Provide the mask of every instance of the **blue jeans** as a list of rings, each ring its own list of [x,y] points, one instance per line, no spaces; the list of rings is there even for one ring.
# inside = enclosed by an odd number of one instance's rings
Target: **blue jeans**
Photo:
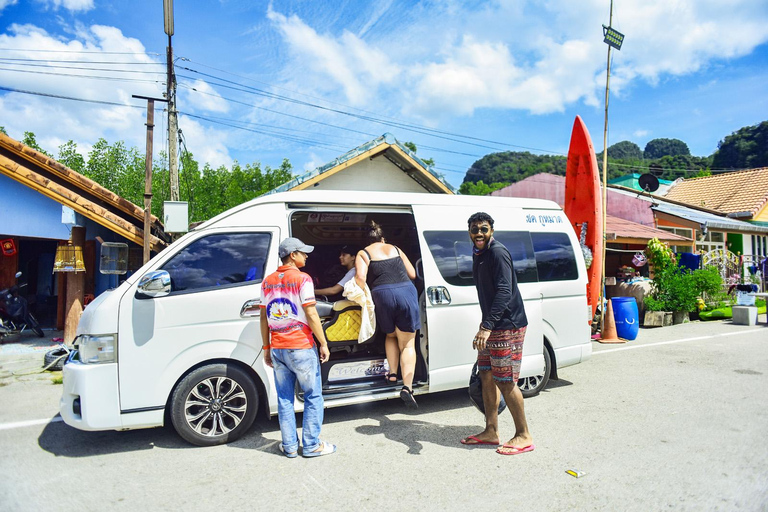
[[[294,452],[298,450],[299,442],[296,429],[296,421],[294,409],[295,385],[297,381],[304,394],[304,407],[302,431],[302,443],[305,452],[313,451],[318,448],[320,443],[319,438],[324,415],[324,404],[319,360],[316,350],[312,349],[272,349],[271,354],[275,375],[275,382],[278,400],[278,415],[282,438],[282,447],[287,452]]]

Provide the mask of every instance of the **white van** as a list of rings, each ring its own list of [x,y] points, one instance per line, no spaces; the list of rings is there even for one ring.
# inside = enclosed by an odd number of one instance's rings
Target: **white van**
[[[422,329],[417,335],[417,366],[413,392],[422,394],[466,387],[476,355],[471,343],[481,317],[472,275],[472,250],[466,220],[477,211],[488,212],[495,219],[495,237],[510,250],[529,322],[524,347],[520,384],[526,397],[538,393],[560,368],[587,360],[591,353],[586,267],[573,229],[557,203],[538,199],[340,191],[298,191],[263,196],[234,208],[195,228],[159,254],[116,289],[102,293],[85,309],[77,329],[77,349],[64,368],[64,390],[59,406],[65,423],[82,430],[119,430],[162,426],[167,416],[181,436],[195,445],[211,445],[235,440],[249,429],[259,409],[271,416],[278,414],[272,370],[263,363],[258,313],[261,280],[279,266],[278,243],[290,235],[316,247],[303,270],[314,276],[319,287],[333,285],[341,246],[361,246],[366,223],[373,219],[383,227],[387,241],[400,247],[417,266]],[[322,365],[325,405],[331,407],[399,397],[399,387],[387,382],[383,334],[365,342],[329,342],[332,358]],[[334,323],[331,304],[318,300],[318,309],[327,327]],[[296,399],[296,411],[304,409],[300,392]]]

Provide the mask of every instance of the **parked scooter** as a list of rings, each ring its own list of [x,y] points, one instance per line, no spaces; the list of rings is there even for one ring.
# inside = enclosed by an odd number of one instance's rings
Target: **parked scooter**
[[[43,337],[44,333],[38,322],[29,310],[27,300],[19,294],[19,289],[27,284],[20,285],[14,285],[9,288],[0,291],[0,338],[13,334],[17,334],[22,332],[28,327],[39,337]],[[23,273],[17,272],[15,276],[17,280]]]

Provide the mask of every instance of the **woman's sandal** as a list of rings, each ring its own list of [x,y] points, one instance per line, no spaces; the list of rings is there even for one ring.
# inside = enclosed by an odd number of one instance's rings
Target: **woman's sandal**
[[[413,391],[407,386],[403,386],[401,390],[400,395],[401,400],[405,403],[406,407],[410,409],[414,409],[418,408],[418,404],[417,404],[413,395]]]
[[[388,373],[386,376],[386,381],[389,383],[396,383],[397,381],[397,373]]]

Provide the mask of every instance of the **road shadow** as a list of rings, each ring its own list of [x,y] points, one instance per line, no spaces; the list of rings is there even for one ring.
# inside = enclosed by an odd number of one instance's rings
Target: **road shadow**
[[[557,380],[550,379],[545,389],[540,392],[540,394],[547,393],[552,390],[558,388],[565,387],[573,385],[572,382],[561,378]]]
[[[471,407],[466,388],[426,395],[416,396],[420,408],[411,411],[397,398],[390,400],[325,409],[324,424],[332,424],[367,418],[379,421],[379,425],[371,425],[356,427],[358,432],[365,435],[385,435],[388,439],[407,445],[409,454],[420,454],[424,442],[450,447],[466,449],[458,440],[482,429],[483,423],[482,415],[478,412],[477,424],[465,426],[445,426],[420,420],[419,416],[434,412],[441,412]],[[66,425],[57,414],[45,427],[37,440],[40,448],[56,456],[78,458],[150,450],[155,448],[176,449],[203,449],[183,441],[169,423],[162,427],[123,431],[82,431]],[[276,447],[280,434],[277,417],[269,419],[261,410],[252,427],[242,438],[227,445],[232,448],[264,451],[281,456]],[[549,387],[553,388],[572,384],[562,379],[558,381],[550,381]],[[303,417],[299,412],[295,421],[300,427]],[[390,419],[391,415],[405,415],[403,419]]]

